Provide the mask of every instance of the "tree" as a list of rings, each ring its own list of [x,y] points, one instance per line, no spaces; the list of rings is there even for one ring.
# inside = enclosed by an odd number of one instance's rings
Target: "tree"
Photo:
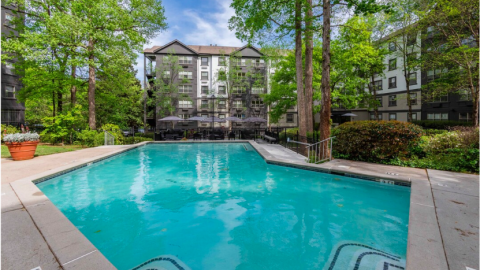
[[[435,1],[435,6],[429,9],[420,25],[423,29],[427,29],[425,39],[427,42],[425,49],[422,53],[423,67],[426,70],[434,70],[433,78],[438,77],[427,84],[425,88],[427,94],[423,97],[428,100],[437,95],[442,95],[450,93],[454,93],[464,95],[473,102],[473,115],[472,119],[474,126],[478,126],[479,122],[479,63],[478,59],[479,51],[479,5],[478,1],[468,0],[449,1],[443,0]],[[436,74],[435,70],[444,72]]]

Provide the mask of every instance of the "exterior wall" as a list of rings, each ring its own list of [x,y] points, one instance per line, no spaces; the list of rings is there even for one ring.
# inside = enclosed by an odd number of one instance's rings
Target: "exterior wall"
[[[14,70],[9,68],[5,64],[1,64],[1,123],[11,125],[18,126],[25,123],[25,109],[24,104],[17,100],[18,92],[21,91],[22,87],[19,76],[15,74]],[[4,6],[2,3],[1,10],[1,24],[2,36],[18,35],[18,33],[14,28],[7,26],[6,19],[6,13],[14,16],[10,9],[15,8],[11,6]],[[8,86],[15,88],[15,97],[6,97],[6,91],[5,91]]]

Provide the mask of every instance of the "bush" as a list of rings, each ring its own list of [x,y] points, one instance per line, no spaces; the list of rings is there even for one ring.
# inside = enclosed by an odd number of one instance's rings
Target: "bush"
[[[96,146],[103,145],[104,141],[103,132],[99,132],[95,130],[86,129],[79,132],[77,133],[77,137],[83,147],[84,146],[94,147]]]
[[[2,142],[3,140],[4,133],[8,134],[12,134],[17,133],[20,131],[14,126],[2,124],[1,127],[1,138]]]
[[[473,124],[472,122],[468,121],[463,121],[443,120],[439,121],[429,120],[420,120],[416,121],[411,122],[422,127],[426,129],[441,129],[446,130],[450,128],[450,127],[459,126],[472,126]]]
[[[474,148],[478,149],[479,145],[479,133],[478,128],[468,127],[459,127],[461,128],[456,128],[449,132],[441,134],[434,135],[433,137],[422,138],[421,146],[424,151],[429,154],[435,154],[439,153],[444,152],[451,149],[467,149]]]
[[[124,144],[134,144],[139,143],[145,141],[153,141],[153,139],[152,138],[140,137],[134,136],[136,137],[126,137],[124,142],[126,143]]]
[[[112,134],[115,138],[115,145],[120,145],[124,144],[124,138],[123,133],[119,126],[114,124],[106,124],[101,127],[101,131],[106,131]],[[102,135],[103,137],[103,134]]]
[[[334,140],[334,149],[336,157],[340,157],[358,160],[369,161],[383,161],[402,156],[408,155],[411,148],[416,146],[424,133],[422,128],[412,123],[395,121],[355,121],[341,124],[332,130],[332,136],[337,136]]]
[[[443,134],[448,132],[448,130],[438,129],[425,129],[425,134],[426,136],[430,136],[438,134]]]

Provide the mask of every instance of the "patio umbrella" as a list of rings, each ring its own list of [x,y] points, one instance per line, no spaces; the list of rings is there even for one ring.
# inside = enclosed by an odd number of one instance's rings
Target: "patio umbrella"
[[[245,121],[241,119],[236,117],[226,117],[225,120],[235,122],[242,122]]]
[[[340,116],[344,116],[351,117],[355,117],[358,115],[351,113],[346,113]]]
[[[204,119],[200,121],[202,122],[212,122],[213,119],[213,122],[225,122],[225,119],[221,119],[217,117],[209,117],[208,118],[204,118]]]
[[[174,129],[174,122],[177,121],[184,121],[184,119],[174,116],[168,116],[163,118],[158,120],[158,121],[167,122],[171,121],[172,123],[172,129]]]
[[[248,122],[263,123],[267,122],[267,120],[262,118],[256,117],[248,117],[250,118],[246,118],[244,121],[244,122]]]
[[[201,121],[206,119],[205,117],[196,116],[186,119],[186,121]]]

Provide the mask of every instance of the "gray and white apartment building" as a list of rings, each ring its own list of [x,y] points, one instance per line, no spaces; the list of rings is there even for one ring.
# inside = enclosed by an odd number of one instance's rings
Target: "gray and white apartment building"
[[[178,77],[188,82],[179,84],[179,94],[188,95],[189,100],[178,100],[174,115],[186,119],[194,116],[223,118],[233,116],[243,119],[250,117],[260,117],[268,120],[268,109],[259,95],[269,91],[268,81],[274,70],[269,64],[264,61],[262,52],[257,48],[250,46],[237,47],[210,45],[186,45],[176,39],[162,46],[156,46],[144,50],[144,67],[146,87],[151,90],[154,86],[153,81],[162,75],[157,67],[162,65],[163,58],[171,54],[178,56],[179,65],[183,68]],[[233,52],[242,57],[238,64],[241,72],[245,72],[249,68],[261,74],[265,81],[264,87],[255,87],[251,84],[241,89],[234,88],[226,92],[226,86],[216,78],[220,70],[226,69],[225,63]],[[271,124],[275,127],[297,127],[297,111],[293,107],[278,124]],[[237,122],[227,122],[225,123],[215,123],[216,127],[229,127],[232,123],[234,128],[250,127],[263,128],[267,125],[241,123]],[[163,124],[157,121],[166,115],[158,115],[158,108],[152,107],[148,110],[155,110],[154,116],[147,119],[149,125],[158,129],[164,128]],[[200,127],[206,128],[211,127],[212,123],[203,123],[186,121],[177,124],[177,128],[188,129]],[[227,98],[230,93],[231,106],[227,106]],[[150,97],[153,92],[149,91]]]
[[[439,74],[446,71],[445,67],[444,69],[426,70],[417,69],[409,74],[410,91],[410,95],[412,107],[412,120],[441,120],[470,121],[472,118],[472,110],[473,106],[472,99],[468,91],[459,90],[460,93],[452,93],[423,101],[422,98],[422,87],[438,77]],[[384,69],[382,75],[375,75],[374,84],[377,90],[377,99],[380,104],[378,111],[380,120],[391,120],[408,121],[408,115],[407,90],[406,81],[403,72],[403,58],[399,52],[398,46],[401,42],[392,42],[396,38],[401,39],[395,33],[382,40],[389,53],[384,59]],[[411,48],[407,51],[411,53],[413,57],[420,57],[422,52],[429,45],[429,40],[435,36],[434,27],[429,27],[423,36],[419,31],[415,37],[411,37],[406,44]],[[348,110],[341,108],[333,109],[333,121],[336,125],[347,119],[338,116],[347,112],[352,112],[358,116],[352,119],[353,121],[364,120],[371,120],[375,119],[373,110],[363,108],[359,108]]]
[[[1,68],[2,72],[1,77],[1,123],[9,125],[18,126],[25,122],[25,106],[17,100],[17,96],[22,87],[19,76],[14,72],[13,61],[7,61],[6,64],[1,64]],[[2,24],[1,28],[3,37],[7,37],[13,35],[19,35],[12,21],[16,18],[13,12],[18,6],[6,5],[2,2],[1,9],[1,18]]]

